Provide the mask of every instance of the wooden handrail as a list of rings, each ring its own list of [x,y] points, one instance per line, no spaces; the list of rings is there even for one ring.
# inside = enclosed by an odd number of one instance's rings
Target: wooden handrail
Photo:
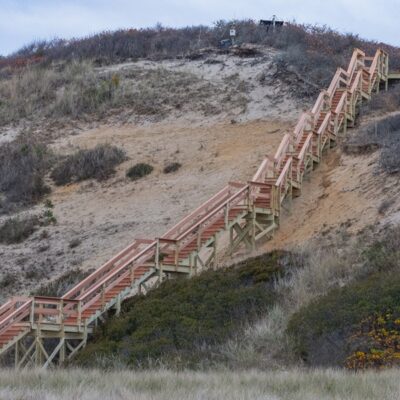
[[[336,115],[337,114],[340,114],[343,110],[344,106],[345,107],[347,99],[347,94],[348,93],[344,92],[341,97],[339,102],[335,110]]]
[[[19,322],[23,319],[29,316],[31,307],[33,300],[29,299],[12,313],[2,321],[0,323],[0,335],[5,331],[14,323]]]
[[[271,166],[272,163],[271,162],[267,156],[262,162],[259,167],[252,179],[252,181],[260,181],[258,180],[264,181],[265,179],[265,175],[269,172],[267,171],[272,171]]]
[[[206,211],[209,207],[213,206],[220,201],[223,201],[226,197],[230,195],[231,187],[226,185],[223,189],[208,200],[193,211],[165,233],[163,237],[169,236],[175,233],[187,223],[192,221],[194,218],[199,217],[199,212]]]
[[[282,170],[280,175],[277,180],[275,184],[276,187],[280,187],[284,180],[292,163],[292,157],[289,157],[285,164],[284,168]]]
[[[338,68],[335,74],[327,91],[329,97],[332,98],[336,90],[340,85],[341,82],[347,85],[347,83],[350,77],[348,73],[344,70],[342,68]],[[344,78],[341,76],[344,75]]]
[[[298,159],[301,161],[303,161],[305,157],[305,154],[312,140],[313,135],[312,131],[307,137],[307,138],[303,146],[302,147],[301,151],[299,152]]]
[[[381,56],[381,52],[380,49],[378,49],[374,57],[370,67],[369,70],[370,75],[370,79],[372,79],[373,74],[377,68],[378,64],[378,62]]]
[[[288,147],[289,149],[291,139],[291,135],[287,134],[285,134],[275,154],[274,159],[274,170],[279,169],[285,157],[288,152]]]
[[[325,130],[330,121],[331,117],[331,112],[328,112],[325,116],[325,117],[317,132],[318,135],[321,135]]]
[[[211,211],[199,221],[192,226],[190,230],[188,230],[180,235],[176,240],[181,241],[191,233],[195,229],[207,221],[216,214],[227,206],[230,205],[236,200],[240,201],[242,199],[240,196],[247,192],[249,188],[249,186],[244,184],[243,188],[236,193],[234,194],[222,204],[217,207]]]
[[[113,273],[98,282],[79,297],[78,300],[83,301],[102,286],[109,281],[116,275],[124,269],[125,269],[134,262],[139,260],[140,256],[141,257],[150,251],[156,250],[155,249],[157,245],[157,241],[153,241],[153,243],[144,249],[139,253],[137,254],[133,260],[130,260],[117,268],[113,271]],[[153,252],[152,254],[149,254],[148,258],[151,258],[153,256]]]
[[[3,314],[7,312],[14,307],[16,303],[14,299],[10,299],[4,304],[0,307],[0,322],[1,324],[1,319]]]
[[[325,91],[321,91],[312,109],[312,114],[315,115],[319,112],[324,104],[326,95],[328,93]]]
[[[311,123],[311,116],[310,114],[305,112],[301,116],[294,130],[294,137],[295,145],[299,145],[298,144],[301,139],[303,133],[306,128],[307,123]]]
[[[363,71],[359,70],[354,81],[351,88],[350,89],[350,93],[352,94],[357,90],[361,80],[362,72]]]
[[[359,57],[360,56],[364,58],[365,57],[365,53],[359,49],[356,48],[353,52],[353,53],[347,72],[349,79],[351,79],[354,72],[357,66],[357,62]]]
[[[116,263],[121,260],[128,255],[140,245],[143,244],[149,244],[153,242],[153,241],[146,239],[135,239],[132,243],[103,265],[72,288],[60,298],[65,299],[70,299],[73,295],[78,294],[80,290],[84,288],[85,286],[93,284],[97,280],[103,277],[108,273],[114,268]]]

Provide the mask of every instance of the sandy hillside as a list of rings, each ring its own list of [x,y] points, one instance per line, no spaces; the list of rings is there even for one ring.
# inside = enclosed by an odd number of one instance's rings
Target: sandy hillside
[[[294,246],[303,246],[311,239],[315,239],[321,236],[327,236],[334,240],[336,235],[340,232],[351,235],[358,234],[367,227],[376,232],[383,228],[400,220],[400,181],[398,176],[385,174],[379,167],[379,150],[371,154],[357,155],[349,155],[344,153],[340,147],[330,153],[311,175],[306,178],[301,196],[293,200],[291,207],[286,203],[280,228],[274,235],[272,239],[260,247],[260,251],[278,248],[286,248]],[[373,119],[366,117],[361,120],[360,129]],[[357,135],[357,128],[348,131],[348,135]]]
[[[56,154],[69,154],[80,148],[91,148],[100,143],[108,143],[124,148],[129,159],[118,167],[115,176],[104,182],[89,181],[57,187],[49,180],[53,192],[47,197],[53,204],[57,224],[40,229],[23,243],[12,245],[0,245],[0,255],[2,262],[2,275],[11,274],[14,282],[1,289],[0,302],[12,294],[26,293],[74,268],[90,269],[98,267],[135,238],[154,238],[162,233],[230,181],[246,181],[250,179],[265,154],[273,155],[284,133],[292,130],[302,110],[310,104],[301,104],[291,96],[289,87],[275,80],[272,59],[275,53],[266,51],[255,57],[245,59],[226,55],[210,55],[205,59],[193,61],[171,61],[126,63],[99,69],[100,74],[106,71],[117,71],[129,75],[132,71],[161,68],[171,71],[188,73],[209,84],[206,101],[202,95],[202,110],[214,109],[210,114],[201,112],[195,107],[189,107],[187,112],[177,109],[172,110],[161,118],[145,118],[132,115],[127,108],[103,121],[88,121],[82,122],[54,121],[32,132],[47,138]],[[398,180],[380,173],[377,164],[378,153],[361,156],[346,155],[335,149],[305,182],[302,196],[294,200],[291,209],[284,212],[280,229],[269,242],[260,244],[259,251],[302,244],[321,234],[333,234],[341,227],[345,226],[349,234],[356,233],[367,226],[399,219]],[[146,162],[154,166],[153,173],[135,183],[125,177],[126,169],[137,162]],[[163,167],[170,162],[178,162],[183,165],[176,173],[164,174]],[[11,140],[18,132],[18,127],[3,129],[2,140]],[[233,101],[220,108],[216,107],[226,91],[234,94]],[[43,213],[43,203],[21,213]],[[382,213],[381,204],[389,199],[391,205]],[[220,88],[213,96],[212,87]],[[188,98],[187,102],[195,102],[196,98]]]
[[[246,181],[251,178],[265,154],[273,154],[284,133],[292,129],[303,105],[291,97],[289,88],[273,79],[272,58],[274,54],[266,52],[254,57],[245,59],[226,55],[209,55],[206,59],[193,61],[136,62],[99,69],[100,74],[106,71],[120,71],[128,76],[134,71],[159,68],[191,74],[218,89],[213,96],[212,90],[206,100],[202,97],[202,110],[212,109],[213,113],[201,112],[189,105],[189,113],[174,109],[162,118],[145,118],[131,115],[128,109],[112,114],[107,120],[89,122],[48,121],[41,128],[33,127],[31,133],[47,139],[55,153],[68,154],[80,148],[91,148],[100,143],[108,143],[124,148],[129,159],[118,167],[115,176],[104,182],[89,181],[57,187],[49,180],[53,192],[47,197],[53,204],[57,224],[40,229],[21,244],[0,245],[3,275],[12,273],[14,282],[1,290],[0,301],[12,294],[26,293],[74,268],[96,268],[135,238],[152,238],[158,236],[230,181]],[[154,166],[153,174],[134,183],[125,177],[126,169],[138,162],[147,162]],[[171,174],[163,174],[163,167],[170,162],[179,162],[182,166],[179,171]],[[225,92],[234,94],[230,102],[220,109],[216,107]],[[18,132],[18,127],[3,131],[3,140],[11,140]],[[43,213],[43,203],[21,213]]]

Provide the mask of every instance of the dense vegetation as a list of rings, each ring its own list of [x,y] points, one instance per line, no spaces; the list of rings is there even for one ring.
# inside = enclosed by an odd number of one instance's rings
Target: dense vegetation
[[[81,59],[95,59],[99,62],[113,63],[128,59],[149,58],[168,58],[188,55],[202,48],[218,46],[220,40],[228,37],[229,29],[234,21],[236,27],[238,43],[264,44],[280,49],[287,49],[293,46],[300,46],[307,52],[315,52],[314,57],[324,54],[329,57],[342,57],[347,58],[351,53],[354,47],[359,47],[371,53],[379,46],[383,47],[391,54],[394,65],[398,65],[400,61],[400,55],[398,49],[388,45],[364,40],[353,34],[341,34],[325,26],[302,25],[294,23],[290,23],[274,32],[252,20],[226,21],[217,21],[213,26],[196,26],[176,29],[157,26],[153,28],[120,30],[115,32],[104,32],[84,38],[67,41],[60,39],[32,43],[16,52],[10,59],[18,59],[22,57],[43,57],[48,61]]]
[[[39,224],[39,218],[36,216],[28,216],[23,218],[15,217],[7,219],[4,223],[0,225],[0,243],[8,244],[19,243],[27,238],[34,233],[36,229]]]
[[[58,163],[52,171],[51,176],[57,185],[62,185],[72,182],[76,182],[89,179],[105,180],[115,173],[115,167],[126,160],[126,156],[125,151],[115,146],[105,144],[103,145],[98,145],[92,149],[81,149],[76,152],[66,157]]]
[[[400,229],[396,228],[388,231],[382,240],[376,242],[364,251],[364,274],[344,287],[334,289],[324,296],[317,298],[294,314],[289,323],[288,330],[296,339],[296,351],[308,365],[333,365],[346,366],[350,368],[360,368],[399,365],[400,355],[400,252],[398,246],[400,239]]]
[[[128,169],[126,173],[126,176],[132,180],[137,180],[145,176],[150,174],[153,170],[155,168],[151,165],[146,163],[137,163]]]
[[[238,335],[246,324],[256,319],[275,301],[274,280],[288,273],[290,269],[288,254],[275,252],[252,259],[231,268],[205,272],[189,280],[185,279],[169,280],[145,296],[138,296],[125,303],[121,317],[109,320],[97,333],[96,338],[78,357],[78,363],[85,365],[110,365],[115,358],[121,363],[133,366],[153,365],[159,363],[165,363],[176,366],[210,365],[224,357],[217,347],[234,335]]]
[[[336,366],[358,369],[399,365],[400,355],[400,253],[398,247],[400,240],[400,227],[382,230],[380,241],[367,230],[348,247],[340,244],[340,258],[337,250],[327,247],[321,252],[311,248],[307,252],[285,253],[273,252],[244,261],[234,267],[205,272],[190,280],[182,279],[167,281],[146,296],[138,296],[124,303],[122,317],[114,317],[98,329],[94,340],[78,358],[77,364],[87,366],[114,367],[118,366],[141,367],[156,366],[203,368],[222,365],[232,369],[253,368],[269,368],[276,366],[305,364],[311,366]]]
[[[84,38],[65,41],[61,39],[50,41],[35,42],[21,49],[13,55],[3,60],[0,64],[4,66],[3,74],[7,75],[7,70],[34,62],[40,65],[48,65],[55,62],[66,61],[93,61],[98,64],[108,64],[143,58],[158,59],[182,57],[197,59],[205,55],[200,51],[205,48],[217,49],[220,40],[227,37],[232,21],[220,21],[211,26],[196,26],[176,29],[159,26],[154,28],[121,30],[114,32],[104,32]],[[251,20],[235,21],[239,44],[249,43],[269,46],[281,51],[276,60],[278,67],[277,77],[288,79],[292,82],[302,81],[301,90],[294,92],[301,96],[314,95],[322,88],[328,85],[337,66],[347,67],[352,52],[355,47],[361,48],[369,54],[373,55],[377,48],[381,47],[388,51],[392,68],[400,68],[400,49],[381,43],[364,40],[353,34],[341,34],[325,26],[305,25],[290,23],[273,32]],[[99,90],[107,95],[112,87],[106,83]],[[86,82],[81,80],[82,89],[86,88]]]
[[[33,204],[40,200],[50,190],[45,183],[44,178],[52,159],[52,155],[45,144],[21,138],[22,139],[7,143],[0,146],[0,213],[14,210],[18,206],[23,206]]]

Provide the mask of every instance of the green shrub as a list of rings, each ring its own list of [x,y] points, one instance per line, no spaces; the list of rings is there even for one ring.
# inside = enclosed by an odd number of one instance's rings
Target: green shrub
[[[40,222],[38,217],[34,216],[30,216],[22,218],[16,217],[7,219],[0,227],[0,243],[11,244],[15,243],[19,243],[23,241],[29,237],[36,229]]]
[[[391,228],[386,228],[385,232],[380,235],[380,239],[373,242],[367,246],[366,245],[362,251],[362,257],[364,269],[367,274],[373,272],[380,271],[388,273],[396,269],[400,270],[400,250],[399,246],[400,240],[400,226],[396,226]]]
[[[104,144],[102,145],[97,145],[95,148],[87,150],[79,150],[74,154],[68,156],[55,167],[51,173],[51,177],[57,185],[63,185],[71,182],[89,179],[105,180],[115,173],[114,167],[126,160],[126,156],[125,151],[109,144]]]
[[[151,291],[145,296],[137,296],[124,303],[121,316],[108,321],[97,333],[96,339],[78,357],[78,364],[91,365],[98,359],[103,359],[109,356],[118,357],[124,362],[132,366],[147,365],[160,361],[167,365],[188,365],[211,364],[215,358],[223,358],[218,352],[218,345],[239,332],[245,324],[258,318],[275,301],[274,280],[283,275],[289,270],[285,253],[270,253],[239,264],[234,267],[221,269],[216,271],[207,271],[194,278],[171,280],[165,282],[158,288]]]
[[[180,169],[182,165],[180,163],[176,162],[174,162],[167,164],[164,168],[163,172],[167,174],[170,173],[175,172]]]
[[[132,180],[137,180],[149,174],[153,171],[154,167],[150,165],[145,163],[138,163],[128,169],[127,173],[126,171],[126,176],[130,178]]]
[[[391,312],[396,320],[400,307],[400,226],[387,229],[380,235],[380,239],[367,245],[361,242],[360,256],[357,260],[360,264],[360,269],[353,282],[344,287],[333,290],[325,296],[317,298],[294,314],[289,323],[288,333],[295,338],[297,354],[311,365],[348,365],[346,360],[354,350],[355,343],[352,339],[357,332],[362,321],[371,319],[375,315]]]
[[[49,188],[44,184],[44,177],[50,165],[52,159],[52,155],[45,144],[28,140],[17,140],[0,146],[0,211],[12,211],[18,207],[33,204],[39,201],[45,194],[49,192]]]
[[[400,316],[400,275],[399,271],[388,273],[384,271],[375,273],[345,287],[333,290],[327,295],[314,301],[294,314],[289,323],[288,333],[296,339],[296,351],[309,365],[343,365],[354,349],[349,346],[349,342],[359,324],[365,319],[371,316],[384,313],[389,309],[395,316]]]

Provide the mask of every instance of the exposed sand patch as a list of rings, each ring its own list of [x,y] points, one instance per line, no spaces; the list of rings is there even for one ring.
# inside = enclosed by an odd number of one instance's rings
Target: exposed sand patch
[[[303,186],[303,192],[301,196],[293,200],[291,210],[286,203],[280,229],[276,231],[273,238],[260,247],[261,251],[306,244],[310,239],[335,230],[340,227],[345,227],[348,234],[356,234],[365,228],[381,226],[395,221],[400,209],[400,200],[398,195],[400,191],[399,177],[389,176],[379,171],[377,165],[379,151],[373,154],[358,156],[341,154],[338,149],[329,154],[322,163],[306,180]],[[387,215],[382,214],[380,207],[382,203],[389,199],[393,201],[387,211]]]
[[[40,230],[22,244],[12,245],[0,245],[0,255],[3,261],[3,271],[12,271],[19,276],[19,284],[9,290],[2,291],[0,295],[6,297],[12,293],[22,294],[37,286],[39,281],[55,278],[62,273],[77,266],[85,268],[98,267],[135,238],[153,238],[161,234],[185,215],[223,187],[228,181],[246,181],[251,178],[265,154],[272,154],[280,143],[283,134],[294,125],[277,120],[259,121],[236,123],[225,122],[192,127],[179,123],[158,123],[145,126],[127,125],[119,127],[104,126],[58,140],[52,145],[58,152],[67,153],[79,148],[90,148],[99,143],[110,143],[124,148],[130,159],[119,166],[116,175],[105,182],[89,181],[53,188],[49,198],[54,205],[54,213],[57,219],[57,225],[44,228],[49,232],[47,239],[42,239]],[[138,162],[148,162],[154,166],[153,174],[134,182],[125,177],[126,169]],[[176,161],[183,165],[176,173],[164,174],[163,169],[167,162]],[[39,271],[39,280],[26,278],[25,272],[34,269]],[[69,242],[79,238],[80,245],[70,249]],[[40,212],[43,206],[36,206],[33,211]]]

